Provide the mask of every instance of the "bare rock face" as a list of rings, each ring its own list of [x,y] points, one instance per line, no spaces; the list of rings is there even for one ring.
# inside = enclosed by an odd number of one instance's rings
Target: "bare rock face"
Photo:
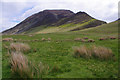
[[[1,32],[4,34],[19,34],[29,30],[33,28],[40,27],[38,26],[44,25],[49,26],[47,27],[52,26],[57,26],[65,24],[74,23],[74,24],[83,23],[88,21],[92,19],[94,19],[86,13],[84,12],[80,12],[76,13],[76,14],[69,10],[45,10],[43,11],[42,11],[33,15],[32,15],[29,17],[25,19],[25,20],[18,24],[14,27],[5,31]],[[102,22],[98,21],[99,24],[95,23],[95,24],[93,22],[92,26],[94,24],[94,26],[103,24],[104,23],[106,22],[100,21]],[[90,26],[86,26],[86,27],[90,27],[91,25]],[[80,29],[75,29],[78,30]]]

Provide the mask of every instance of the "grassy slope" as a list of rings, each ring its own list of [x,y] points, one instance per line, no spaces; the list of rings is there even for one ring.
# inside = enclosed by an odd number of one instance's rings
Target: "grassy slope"
[[[116,21],[108,24],[104,24],[100,26],[94,28],[90,28],[79,31],[82,32],[93,33],[94,35],[94,33],[107,34],[107,35],[110,34],[116,34],[117,31],[118,33],[118,22]]]
[[[24,33],[38,33],[36,34],[43,33],[49,33],[62,32],[68,32],[69,31],[77,28],[84,29],[84,27],[82,26],[88,25],[92,22],[96,21],[94,20],[96,19],[92,19],[87,22],[81,23],[82,24],[78,23],[80,24],[75,24],[71,23],[65,24],[58,26],[51,26],[50,28],[50,26],[46,28],[44,26],[40,26],[36,28],[32,29],[31,29]]]
[[[58,66],[60,71],[56,72],[49,72],[49,74],[45,75],[43,75],[43,77],[48,78],[69,78],[83,78],[87,77],[92,78],[100,77],[104,78],[113,77],[117,77],[118,73],[118,40],[109,40],[101,41],[97,40],[101,37],[111,36],[117,36],[118,33],[117,28],[117,22],[115,22],[107,25],[103,25],[96,28],[92,28],[87,30],[71,32],[60,33],[42,34],[36,34],[35,36],[31,37],[30,37],[26,35],[4,35],[3,38],[6,37],[11,37],[15,39],[30,40],[39,39],[40,41],[42,37],[46,38],[51,37],[52,39],[53,40],[49,42],[47,41],[36,42],[38,41],[32,42],[24,42],[27,43],[32,47],[30,52],[25,54],[34,64],[38,64],[41,60],[44,63],[48,64],[50,67],[51,70],[53,66],[56,65]],[[85,46],[94,45],[98,45],[107,47],[112,49],[112,50],[115,55],[117,60],[115,62],[113,61],[103,61],[95,59],[87,59],[81,58],[77,59],[72,56],[72,47],[76,46],[80,46],[81,45],[87,45]],[[9,64],[9,58],[6,53],[7,53],[7,51],[3,46],[3,78],[18,77],[16,76],[12,76]],[[67,39],[74,40],[74,38],[78,38],[76,37],[84,38],[82,37],[87,37],[95,40],[95,43],[86,43],[71,41],[67,41]],[[7,42],[3,42],[3,45],[8,45],[11,43]],[[37,48],[37,52],[32,51]],[[62,40],[64,41],[61,41]],[[59,42],[56,42],[57,41]]]

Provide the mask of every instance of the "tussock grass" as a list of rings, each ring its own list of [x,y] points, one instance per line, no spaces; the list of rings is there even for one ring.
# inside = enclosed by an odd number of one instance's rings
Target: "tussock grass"
[[[37,65],[34,64],[30,62],[27,58],[22,52],[25,52],[30,50],[30,49],[29,45],[22,43],[12,43],[11,42],[10,47],[9,51],[10,49],[9,53],[11,58],[10,61],[12,73],[19,76],[21,78],[41,78],[42,76],[42,74],[47,74],[48,70],[49,70],[49,66],[42,64],[42,62],[41,62]]]
[[[37,68],[35,65],[28,61],[27,57],[25,56],[20,52],[12,52],[11,55],[11,60],[10,61],[11,65],[11,69],[13,73],[13,74],[17,75],[16,74],[22,78],[38,78],[42,77],[42,74],[46,74],[48,72],[49,68],[49,66],[43,65],[41,61],[39,65],[37,65]]]
[[[88,42],[94,42],[96,41],[92,39],[88,39]]]
[[[22,43],[11,43],[10,46],[10,50],[13,51],[26,52],[30,50],[30,46],[28,44]]]
[[[40,39],[43,41],[46,41],[46,39],[44,38]]]
[[[30,37],[35,36],[33,35],[27,35]]]
[[[100,41],[105,40],[105,38],[99,38]]]
[[[73,48],[74,50],[73,56],[75,57],[79,57],[90,58],[92,54],[91,50],[88,50],[90,49],[85,46],[80,46],[82,47],[75,47]]]
[[[21,53],[19,52],[12,52],[11,55],[11,60],[10,61],[11,65],[11,69],[13,73],[18,75],[22,78],[32,78],[33,77],[33,73],[30,68],[30,65],[27,58]]]
[[[110,39],[116,39],[116,37],[110,37]]]
[[[92,57],[97,58],[103,60],[108,60],[113,59],[114,55],[111,49],[105,47],[99,46],[98,47],[94,45],[90,47],[89,48],[85,46],[75,47],[73,49],[74,53],[73,51],[73,56],[76,57],[90,58]]]
[[[88,37],[84,37],[83,39],[88,39]]]
[[[93,51],[93,55],[95,58],[104,59],[105,60],[112,59],[114,55],[111,49],[105,47],[97,46],[99,47],[94,46],[92,47]]]
[[[48,38],[48,41],[51,41],[51,38]]]
[[[3,38],[2,41],[13,41],[13,38]]]
[[[75,38],[74,41],[81,41],[81,38]]]

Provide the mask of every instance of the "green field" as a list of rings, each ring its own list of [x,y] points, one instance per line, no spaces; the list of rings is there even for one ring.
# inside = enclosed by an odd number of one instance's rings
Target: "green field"
[[[60,33],[58,32],[43,34],[37,34],[41,32],[39,32],[31,37],[27,35],[3,35],[3,38],[8,38],[18,39],[16,40],[22,39],[22,40],[18,42],[25,43],[26,43],[30,45],[31,49],[29,52],[23,54],[27,56],[28,60],[35,64],[37,64],[40,62],[49,65],[49,69],[48,74],[43,74],[42,77],[45,78],[116,78],[118,77],[118,24],[117,22],[112,22],[114,23],[106,24],[93,28],[84,29],[79,31],[69,32],[64,32]],[[103,46],[112,49],[113,53],[114,55],[115,53],[115,59],[117,60],[101,60],[93,58],[89,59],[81,58],[76,58],[72,56],[73,51],[73,47],[77,46],[81,46],[82,45],[90,46],[92,45]],[[12,42],[3,42],[2,45],[3,45],[2,52],[2,77],[5,78],[17,78],[20,76],[13,75],[11,71],[10,62],[10,56],[8,56],[8,50],[3,46],[5,45],[10,46],[8,45]],[[83,38],[85,37],[89,37],[87,38],[95,40],[95,42],[90,42],[92,43],[87,42],[84,42],[74,41],[75,38]],[[99,38],[104,37],[109,37],[111,36],[116,37],[117,39],[113,40],[110,39],[101,41],[100,42]],[[49,41],[41,41],[42,38],[50,38],[53,40]],[[50,71],[52,70],[54,66],[58,67],[56,71]],[[38,39],[38,41],[32,41],[36,39]],[[47,31],[46,29],[45,33]],[[36,52],[34,51],[35,49],[36,51]],[[49,30],[52,28],[48,29]]]

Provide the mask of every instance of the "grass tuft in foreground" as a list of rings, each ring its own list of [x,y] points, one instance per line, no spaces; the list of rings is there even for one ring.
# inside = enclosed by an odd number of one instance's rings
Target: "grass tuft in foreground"
[[[10,60],[11,65],[11,69],[14,75],[15,74],[16,74],[22,78],[32,78],[34,73],[33,72],[30,66],[32,65],[28,62],[28,60],[22,53],[18,52],[12,52],[11,55],[11,62]]]
[[[10,58],[11,69],[13,74],[19,76],[19,77],[24,79],[27,78],[41,78],[42,76],[42,74],[47,74],[49,69],[49,66],[41,64],[43,63],[41,62],[37,65],[32,64],[22,52],[25,51],[31,50],[30,49],[29,45],[21,43],[11,43],[10,46],[10,54],[11,60]]]

